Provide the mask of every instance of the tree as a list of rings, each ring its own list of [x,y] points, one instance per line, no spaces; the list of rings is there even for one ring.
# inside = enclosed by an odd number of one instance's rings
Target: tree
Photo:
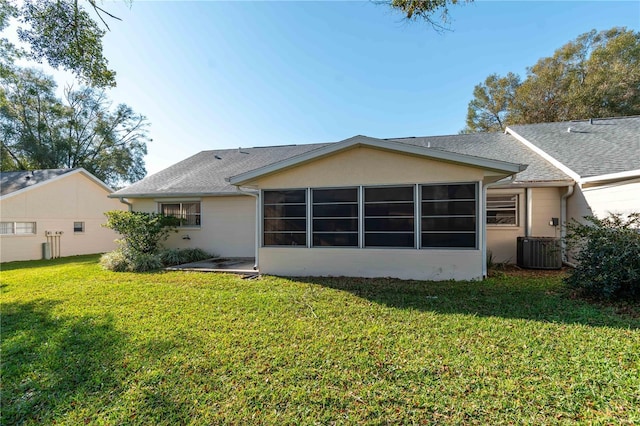
[[[127,181],[131,182],[141,179],[146,173],[143,157],[146,153],[147,131],[148,123],[145,117],[136,113],[124,103],[114,108],[102,90],[83,86],[76,90],[70,87],[65,88],[64,101],[55,96],[56,85],[52,78],[34,69],[15,69],[14,74],[2,80],[0,88],[0,122],[2,170],[15,170],[83,167],[107,183],[114,185]]]
[[[82,82],[95,87],[108,87],[115,86],[115,71],[108,69],[108,60],[103,56],[102,41],[105,31],[79,3],[79,0],[32,0],[21,2],[14,0],[0,0],[0,30],[4,29],[12,16],[19,20],[18,37],[29,46],[24,54],[29,58],[40,62],[45,59],[53,68],[64,68],[74,73]],[[100,7],[95,0],[85,0],[106,29],[109,29],[106,19],[119,19]],[[4,37],[0,42],[0,46],[10,44]]]
[[[474,98],[469,104],[467,114],[466,127],[462,133],[487,132],[491,132],[504,131],[510,120],[510,116],[509,112],[513,105],[515,91],[520,84],[520,77],[513,73],[508,73],[506,77],[501,77],[497,74],[493,74],[488,77],[483,84],[476,85],[473,92]]]
[[[510,124],[522,124],[564,121],[578,119],[633,115],[640,114],[640,33],[622,28],[613,28],[602,32],[592,31],[584,34],[555,51],[553,56],[542,58],[533,66],[527,69],[527,78],[521,83],[510,73],[504,79],[494,75],[488,77],[484,84],[476,86],[467,114],[467,126],[464,131],[472,132],[500,130],[497,123],[502,122],[501,129]]]
[[[391,7],[403,13],[408,20],[422,20],[427,22],[432,25],[435,29],[443,29],[449,21],[449,5],[455,5],[464,2],[470,3],[474,0],[391,0],[381,2],[387,4]],[[438,20],[433,17],[439,13],[440,19]]]

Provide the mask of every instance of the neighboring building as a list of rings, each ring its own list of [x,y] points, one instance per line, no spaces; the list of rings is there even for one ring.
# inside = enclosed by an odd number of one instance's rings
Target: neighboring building
[[[119,237],[115,232],[101,226],[107,220],[103,213],[110,210],[126,210],[127,206],[116,199],[111,199],[107,196],[112,193],[112,189],[83,168],[4,172],[0,172],[0,262],[43,259],[43,243],[49,243],[49,253],[54,257],[99,253],[113,250],[116,246],[114,240]]]
[[[486,273],[486,259],[489,253],[495,262],[515,262],[517,237],[562,237],[566,221],[594,213],[602,216],[609,211],[640,211],[640,116],[586,121],[514,126],[502,134],[476,134],[414,138],[380,139],[358,136],[336,143],[266,147],[202,152],[110,195],[132,204],[134,210],[179,215],[185,224],[166,243],[173,247],[198,247],[222,256],[254,256],[261,273],[284,275],[322,275],[381,276],[421,279],[481,279]]]

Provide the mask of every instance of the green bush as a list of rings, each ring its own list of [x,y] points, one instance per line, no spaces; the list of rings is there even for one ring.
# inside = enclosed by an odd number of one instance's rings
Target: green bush
[[[114,230],[124,237],[119,240],[126,252],[151,254],[156,253],[160,248],[162,241],[166,240],[171,232],[178,232],[175,228],[179,222],[177,218],[154,213],[132,212],[115,210],[106,212],[107,221],[103,226]]]
[[[212,255],[201,249],[197,248],[188,248],[186,249],[169,249],[161,251],[159,255],[162,262],[165,266],[170,266],[193,262],[195,262],[213,257]]]
[[[110,270],[116,272],[124,272],[129,270],[129,261],[122,249],[118,249],[111,252],[106,253],[101,256],[99,263],[104,269]]]
[[[636,298],[640,296],[640,212],[625,216],[618,214],[611,214],[605,218],[587,217],[585,224],[574,222],[568,226],[567,241],[567,246],[574,254],[577,266],[565,280],[568,286],[579,290],[591,296],[605,299],[620,298]]]
[[[144,253],[132,253],[129,259],[129,271],[134,272],[145,272],[159,269],[164,266],[158,254]]]

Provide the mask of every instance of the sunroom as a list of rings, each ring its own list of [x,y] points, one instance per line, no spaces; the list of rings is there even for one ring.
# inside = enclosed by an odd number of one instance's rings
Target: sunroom
[[[406,279],[446,280],[481,279],[485,274],[486,255],[484,206],[487,186],[523,170],[526,166],[365,137],[356,137],[228,179],[242,191],[255,194],[257,213],[256,257],[261,273],[291,276],[323,276],[394,277]]]

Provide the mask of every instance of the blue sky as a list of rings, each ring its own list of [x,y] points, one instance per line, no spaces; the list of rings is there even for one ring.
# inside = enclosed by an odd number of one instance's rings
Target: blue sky
[[[524,75],[527,67],[584,32],[622,26],[640,31],[640,1],[615,2],[514,2],[480,1],[450,8],[452,31],[439,33],[423,22],[405,22],[401,15],[384,6],[365,1],[331,2],[286,1],[282,2],[153,1],[135,0],[129,9],[121,1],[104,3],[105,8],[122,18],[122,22],[110,21],[111,30],[104,39],[105,54],[117,75],[118,87],[109,93],[112,100],[126,103],[149,118],[152,142],[148,144],[147,171],[154,173],[201,150],[336,141],[360,134],[376,137],[420,136],[458,133],[464,127],[467,105],[471,99],[473,87],[492,73],[504,74],[511,71]]]

